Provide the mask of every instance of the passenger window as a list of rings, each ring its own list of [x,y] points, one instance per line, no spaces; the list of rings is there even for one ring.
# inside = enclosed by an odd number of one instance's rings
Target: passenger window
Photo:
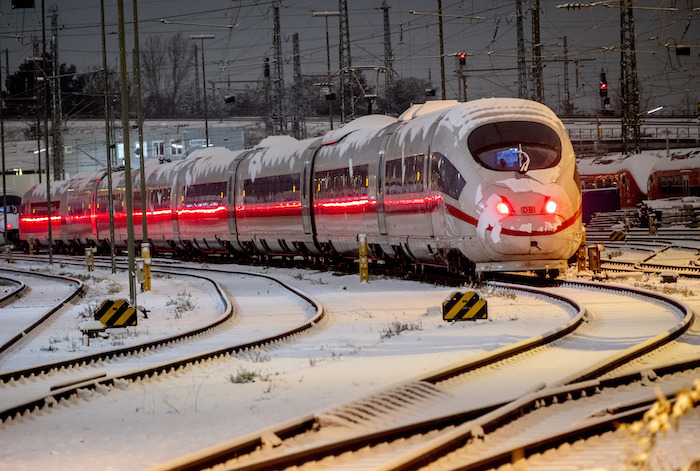
[[[431,184],[432,190],[441,192],[455,199],[458,199],[466,183],[460,172],[455,167],[443,154],[437,152],[431,155]]]

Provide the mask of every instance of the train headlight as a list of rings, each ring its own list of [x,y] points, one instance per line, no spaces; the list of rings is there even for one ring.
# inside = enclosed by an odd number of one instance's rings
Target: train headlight
[[[498,214],[505,216],[515,214],[511,206],[505,198],[501,197],[501,201],[500,201],[496,204],[495,208]]]
[[[558,206],[556,202],[550,199],[547,199],[544,206],[544,212],[547,214],[555,214],[558,208]]]

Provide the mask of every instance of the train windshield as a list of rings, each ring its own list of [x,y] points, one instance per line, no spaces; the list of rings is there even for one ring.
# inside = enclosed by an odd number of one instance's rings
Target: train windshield
[[[555,131],[546,125],[533,122],[515,121],[486,124],[474,130],[468,138],[468,147],[475,159],[483,166],[493,170],[526,172],[530,170],[544,169],[556,166],[561,158],[561,142]]]
[[[13,214],[17,214],[18,212],[19,206],[21,202],[21,197],[14,195],[5,195],[6,201],[6,207],[3,203],[3,196],[0,191],[0,214],[5,212]]]

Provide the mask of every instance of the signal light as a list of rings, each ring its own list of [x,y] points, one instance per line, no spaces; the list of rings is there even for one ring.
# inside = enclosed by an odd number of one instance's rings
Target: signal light
[[[8,223],[7,222],[7,227],[6,225],[7,230],[12,230],[13,228],[12,224]]]
[[[600,77],[600,87],[599,91],[600,97],[607,97],[608,93],[608,86],[605,72],[601,72]]]
[[[467,54],[464,52],[463,52],[459,54],[459,65],[466,65],[466,60]]]

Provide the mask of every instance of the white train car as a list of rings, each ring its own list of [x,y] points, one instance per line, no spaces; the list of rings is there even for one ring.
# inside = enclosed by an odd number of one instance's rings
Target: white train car
[[[287,136],[269,137],[252,149],[234,152],[215,148],[202,149],[182,161],[158,164],[149,161],[146,193],[142,199],[138,172],[133,172],[135,238],[141,238],[141,214],[146,213],[150,241],[156,249],[172,249],[180,251],[349,257],[357,256],[359,234],[365,234],[373,257],[394,261],[447,266],[450,270],[478,275],[483,272],[532,270],[556,276],[579,247],[582,235],[580,186],[572,145],[559,118],[545,106],[528,100],[492,98],[463,103],[436,101],[413,107],[398,118],[377,115],[360,118],[319,138],[300,141]],[[105,239],[105,178],[96,189],[93,235],[71,232],[70,240]],[[121,246],[125,236],[124,175],[118,172],[114,174],[115,230]],[[85,182],[56,185],[57,210],[65,223],[66,199],[61,191],[87,188]],[[41,219],[32,219],[37,225],[28,228],[40,233]],[[29,223],[32,213],[23,213]],[[90,230],[85,224],[77,232]]]

